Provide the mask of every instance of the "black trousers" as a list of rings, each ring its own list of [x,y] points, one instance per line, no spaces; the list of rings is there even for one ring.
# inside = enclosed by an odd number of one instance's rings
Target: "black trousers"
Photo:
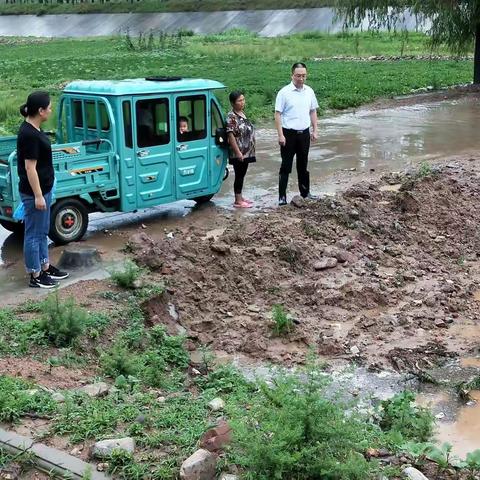
[[[241,194],[243,189],[243,185],[245,176],[247,172],[249,163],[245,161],[236,161],[233,165],[235,175],[234,184],[234,194]]]
[[[279,197],[285,197],[288,183],[288,177],[292,170],[293,159],[296,155],[296,166],[300,193],[302,197],[306,197],[309,193],[310,189],[309,173],[307,169],[309,148],[310,146],[310,134],[309,129],[299,132],[294,130],[282,129],[286,140],[286,144],[280,147],[281,157],[282,161],[279,173]]]

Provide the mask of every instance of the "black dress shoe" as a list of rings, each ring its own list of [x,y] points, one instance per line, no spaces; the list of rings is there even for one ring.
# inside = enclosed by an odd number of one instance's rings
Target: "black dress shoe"
[[[286,197],[280,197],[279,200],[278,205],[281,206],[287,205],[287,201]]]

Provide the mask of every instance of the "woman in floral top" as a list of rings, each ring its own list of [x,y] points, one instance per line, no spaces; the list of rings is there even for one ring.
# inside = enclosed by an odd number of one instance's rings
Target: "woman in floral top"
[[[255,152],[255,136],[253,124],[247,118],[244,112],[245,102],[245,96],[239,91],[230,92],[229,99],[233,109],[227,115],[227,126],[228,140],[230,148],[229,163],[233,166],[235,174],[234,187],[235,200],[234,207],[241,208],[248,208],[252,207],[253,203],[242,196],[242,192],[244,180],[249,164],[256,161]]]

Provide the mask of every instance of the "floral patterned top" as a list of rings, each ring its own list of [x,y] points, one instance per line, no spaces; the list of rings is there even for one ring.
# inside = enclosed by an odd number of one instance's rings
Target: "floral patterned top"
[[[245,159],[250,161],[255,161],[255,133],[253,124],[246,118],[231,110],[227,115],[226,128],[227,133],[232,133],[235,137],[238,146]],[[230,146],[230,161],[236,161],[236,154]]]

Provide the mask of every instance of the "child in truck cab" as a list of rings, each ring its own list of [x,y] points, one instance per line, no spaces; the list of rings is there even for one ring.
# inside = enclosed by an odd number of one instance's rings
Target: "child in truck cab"
[[[57,280],[68,278],[68,273],[61,271],[49,263],[47,237],[50,225],[50,209],[55,178],[52,160],[52,151],[50,142],[46,134],[41,131],[41,125],[48,119],[52,112],[50,97],[47,92],[37,91],[29,95],[26,103],[20,107],[20,112],[25,119],[20,127],[17,139],[17,155],[20,197],[24,206],[24,222],[25,226],[24,245],[24,257],[26,269],[30,276],[29,286],[36,288],[54,288],[57,284]]]

